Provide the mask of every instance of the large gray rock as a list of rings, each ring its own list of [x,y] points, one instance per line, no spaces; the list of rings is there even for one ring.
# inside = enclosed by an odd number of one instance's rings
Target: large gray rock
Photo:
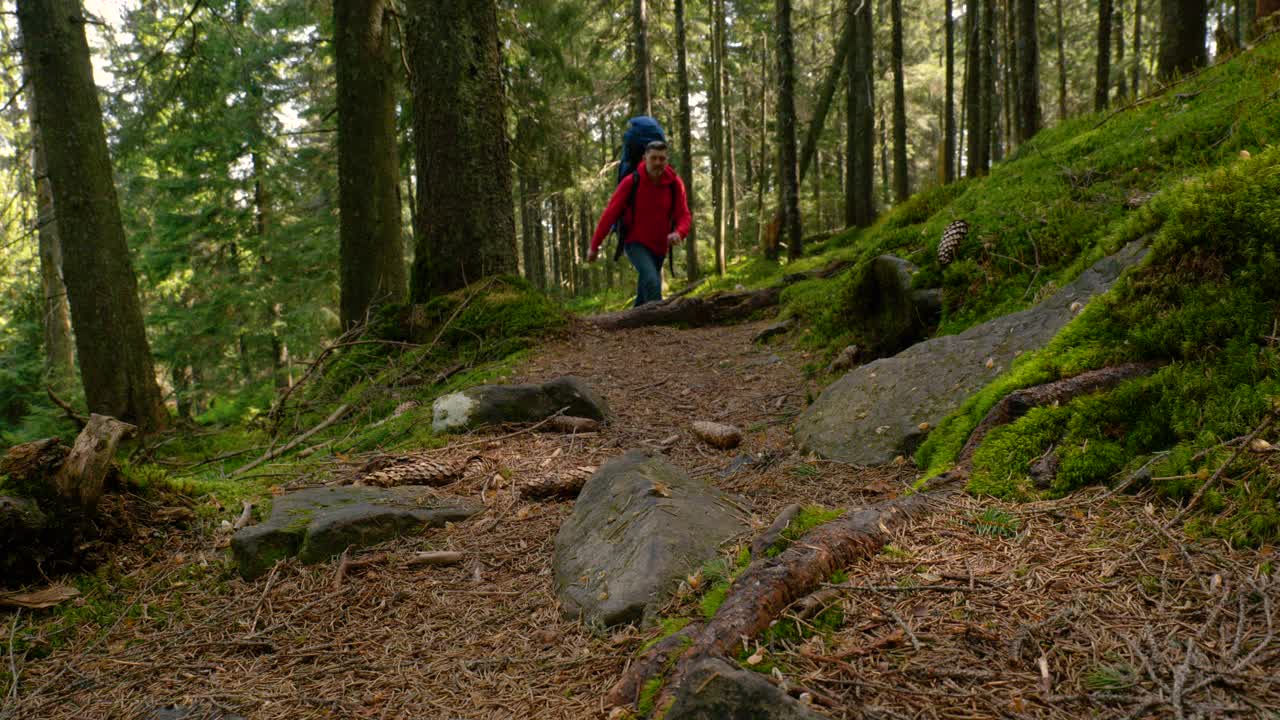
[[[240,530],[232,539],[232,552],[242,578],[252,579],[266,573],[278,560],[296,555],[304,563],[322,562],[340,554],[349,547],[357,548],[375,544],[428,527],[442,527],[446,522],[463,520],[481,511],[481,507],[458,500],[442,500],[427,488],[412,486],[389,488],[355,487],[311,488],[275,498],[270,518],[266,522]]]
[[[470,430],[481,426],[508,423],[525,423],[541,421],[564,409],[566,415],[587,418],[607,422],[611,415],[607,402],[580,379],[572,376],[564,376],[543,384],[481,385],[440,397],[433,403],[433,429],[438,432]]]
[[[825,716],[816,713],[803,704],[791,698],[759,673],[744,670],[721,659],[706,658],[694,664],[676,692],[676,698],[664,716],[665,720],[823,720]]]
[[[562,525],[556,539],[553,566],[557,595],[566,616],[581,618],[590,625],[607,626],[639,620],[660,606],[679,580],[716,556],[719,546],[747,528],[720,491],[689,476],[657,453],[634,450],[605,464],[586,483],[577,500],[572,514]]]
[[[1077,279],[1034,307],[975,326],[957,335],[946,336],[919,343],[894,356],[858,367],[828,387],[798,419],[795,436],[800,447],[824,457],[861,465],[880,465],[913,451],[925,434],[969,397],[1007,369],[1018,354],[1044,347],[1072,318],[1080,306],[1072,307],[1108,290],[1123,271],[1141,260],[1147,250],[1138,241],[1084,271]]]

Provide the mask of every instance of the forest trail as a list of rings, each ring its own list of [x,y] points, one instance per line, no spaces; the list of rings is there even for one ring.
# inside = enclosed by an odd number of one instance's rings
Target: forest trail
[[[153,708],[173,703],[258,718],[605,718],[602,698],[652,631],[622,628],[600,637],[559,616],[550,572],[555,534],[573,503],[526,501],[516,491],[522,482],[600,464],[634,446],[665,446],[672,462],[734,494],[761,527],[793,501],[846,508],[895,496],[916,477],[910,462],[893,469],[865,469],[802,458],[792,448],[789,427],[811,391],[802,351],[750,342],[763,323],[690,330],[659,328],[604,333],[582,325],[539,349],[517,369],[515,381],[541,381],[569,373],[583,378],[609,400],[618,420],[604,431],[577,436],[531,432],[444,450],[443,455],[481,455],[465,478],[440,492],[483,501],[488,510],[471,520],[361,552],[379,561],[342,575],[336,561],[311,567],[288,562],[253,583],[230,579],[208,535],[175,535],[169,557],[121,558],[135,584],[121,618],[104,634],[91,622],[50,655],[22,666],[22,692],[10,706],[19,718],[146,718]],[[1138,499],[1091,490],[1060,501],[1018,507],[967,498],[896,532],[887,550],[848,569],[850,587],[828,591],[824,601],[843,610],[844,623],[823,637],[776,639],[759,653],[834,717],[1165,716],[1216,708],[1280,708],[1280,687],[1264,669],[1278,657],[1263,606],[1244,597],[1275,597],[1274,585],[1251,574],[1267,551],[1236,553],[1219,546],[1184,546],[1157,529],[1165,512]],[[735,424],[744,431],[743,446],[730,452],[699,445],[688,426],[699,419]],[[407,569],[404,562],[416,550],[458,550],[466,559],[456,566]]]

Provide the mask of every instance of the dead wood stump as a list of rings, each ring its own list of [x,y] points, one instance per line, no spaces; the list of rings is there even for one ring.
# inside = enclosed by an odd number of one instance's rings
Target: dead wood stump
[[[104,483],[113,461],[116,449],[121,439],[136,432],[137,427],[108,416],[91,414],[89,421],[76,439],[65,461],[52,480],[59,495],[70,502],[76,503],[87,512],[95,510],[102,494]]]

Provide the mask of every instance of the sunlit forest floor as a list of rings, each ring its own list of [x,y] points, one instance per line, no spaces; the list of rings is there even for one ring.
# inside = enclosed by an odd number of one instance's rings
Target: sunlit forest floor
[[[517,371],[518,382],[578,374],[605,396],[619,419],[604,431],[573,436],[532,432],[459,438],[439,454],[457,459],[477,455],[463,480],[438,492],[484,501],[487,510],[471,520],[362,552],[380,560],[342,574],[336,562],[307,566],[288,561],[255,583],[230,578],[219,541],[208,535],[173,531],[161,556],[120,555],[114,559],[133,588],[117,601],[128,606],[106,630],[88,620],[42,659],[3,658],[21,676],[20,691],[5,701],[18,718],[139,718],[170,702],[259,718],[595,718],[608,716],[601,698],[654,629],[623,628],[601,636],[559,615],[550,572],[555,534],[573,503],[526,501],[515,488],[531,479],[593,467],[634,446],[662,447],[676,464],[730,492],[763,528],[790,502],[846,508],[896,496],[918,475],[909,460],[888,469],[863,469],[798,456],[788,428],[815,388],[803,371],[805,352],[751,343],[762,322],[699,330],[650,329],[605,333],[581,327],[535,352]],[[743,654],[829,715],[840,718],[1131,717],[1262,717],[1280,710],[1274,612],[1280,602],[1274,583],[1254,573],[1270,550],[1236,551],[1212,540],[1185,544],[1168,508],[1143,497],[1093,489],[1054,501],[1017,505],[968,498],[897,532],[886,550],[847,569],[847,580],[830,587],[818,612],[794,610],[781,619],[795,629],[752,642]],[[688,423],[701,419],[733,423],[744,430],[744,443],[735,451],[714,451],[695,442]],[[406,569],[405,560],[416,550],[462,551],[465,561],[452,567]],[[672,616],[688,613],[698,598],[684,596],[668,607]]]

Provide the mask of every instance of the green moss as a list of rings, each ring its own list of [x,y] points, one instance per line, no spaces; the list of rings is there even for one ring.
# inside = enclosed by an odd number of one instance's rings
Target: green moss
[[[731,582],[723,581],[714,584],[704,593],[699,602],[699,607],[703,617],[710,620],[715,614],[726,598],[731,585]]]
[[[646,717],[655,710],[655,702],[664,682],[664,678],[660,677],[655,677],[645,682],[642,686],[637,703],[637,711],[641,717]]]
[[[813,528],[831,521],[843,515],[845,509],[837,508],[831,509],[818,505],[803,506],[787,527],[783,531],[780,537],[766,551],[766,557],[776,557],[792,543]]]
[[[692,622],[691,618],[685,617],[664,617],[659,619],[658,626],[660,631],[653,638],[647,641],[641,646],[640,651],[642,653],[657,643],[678,632]]]

